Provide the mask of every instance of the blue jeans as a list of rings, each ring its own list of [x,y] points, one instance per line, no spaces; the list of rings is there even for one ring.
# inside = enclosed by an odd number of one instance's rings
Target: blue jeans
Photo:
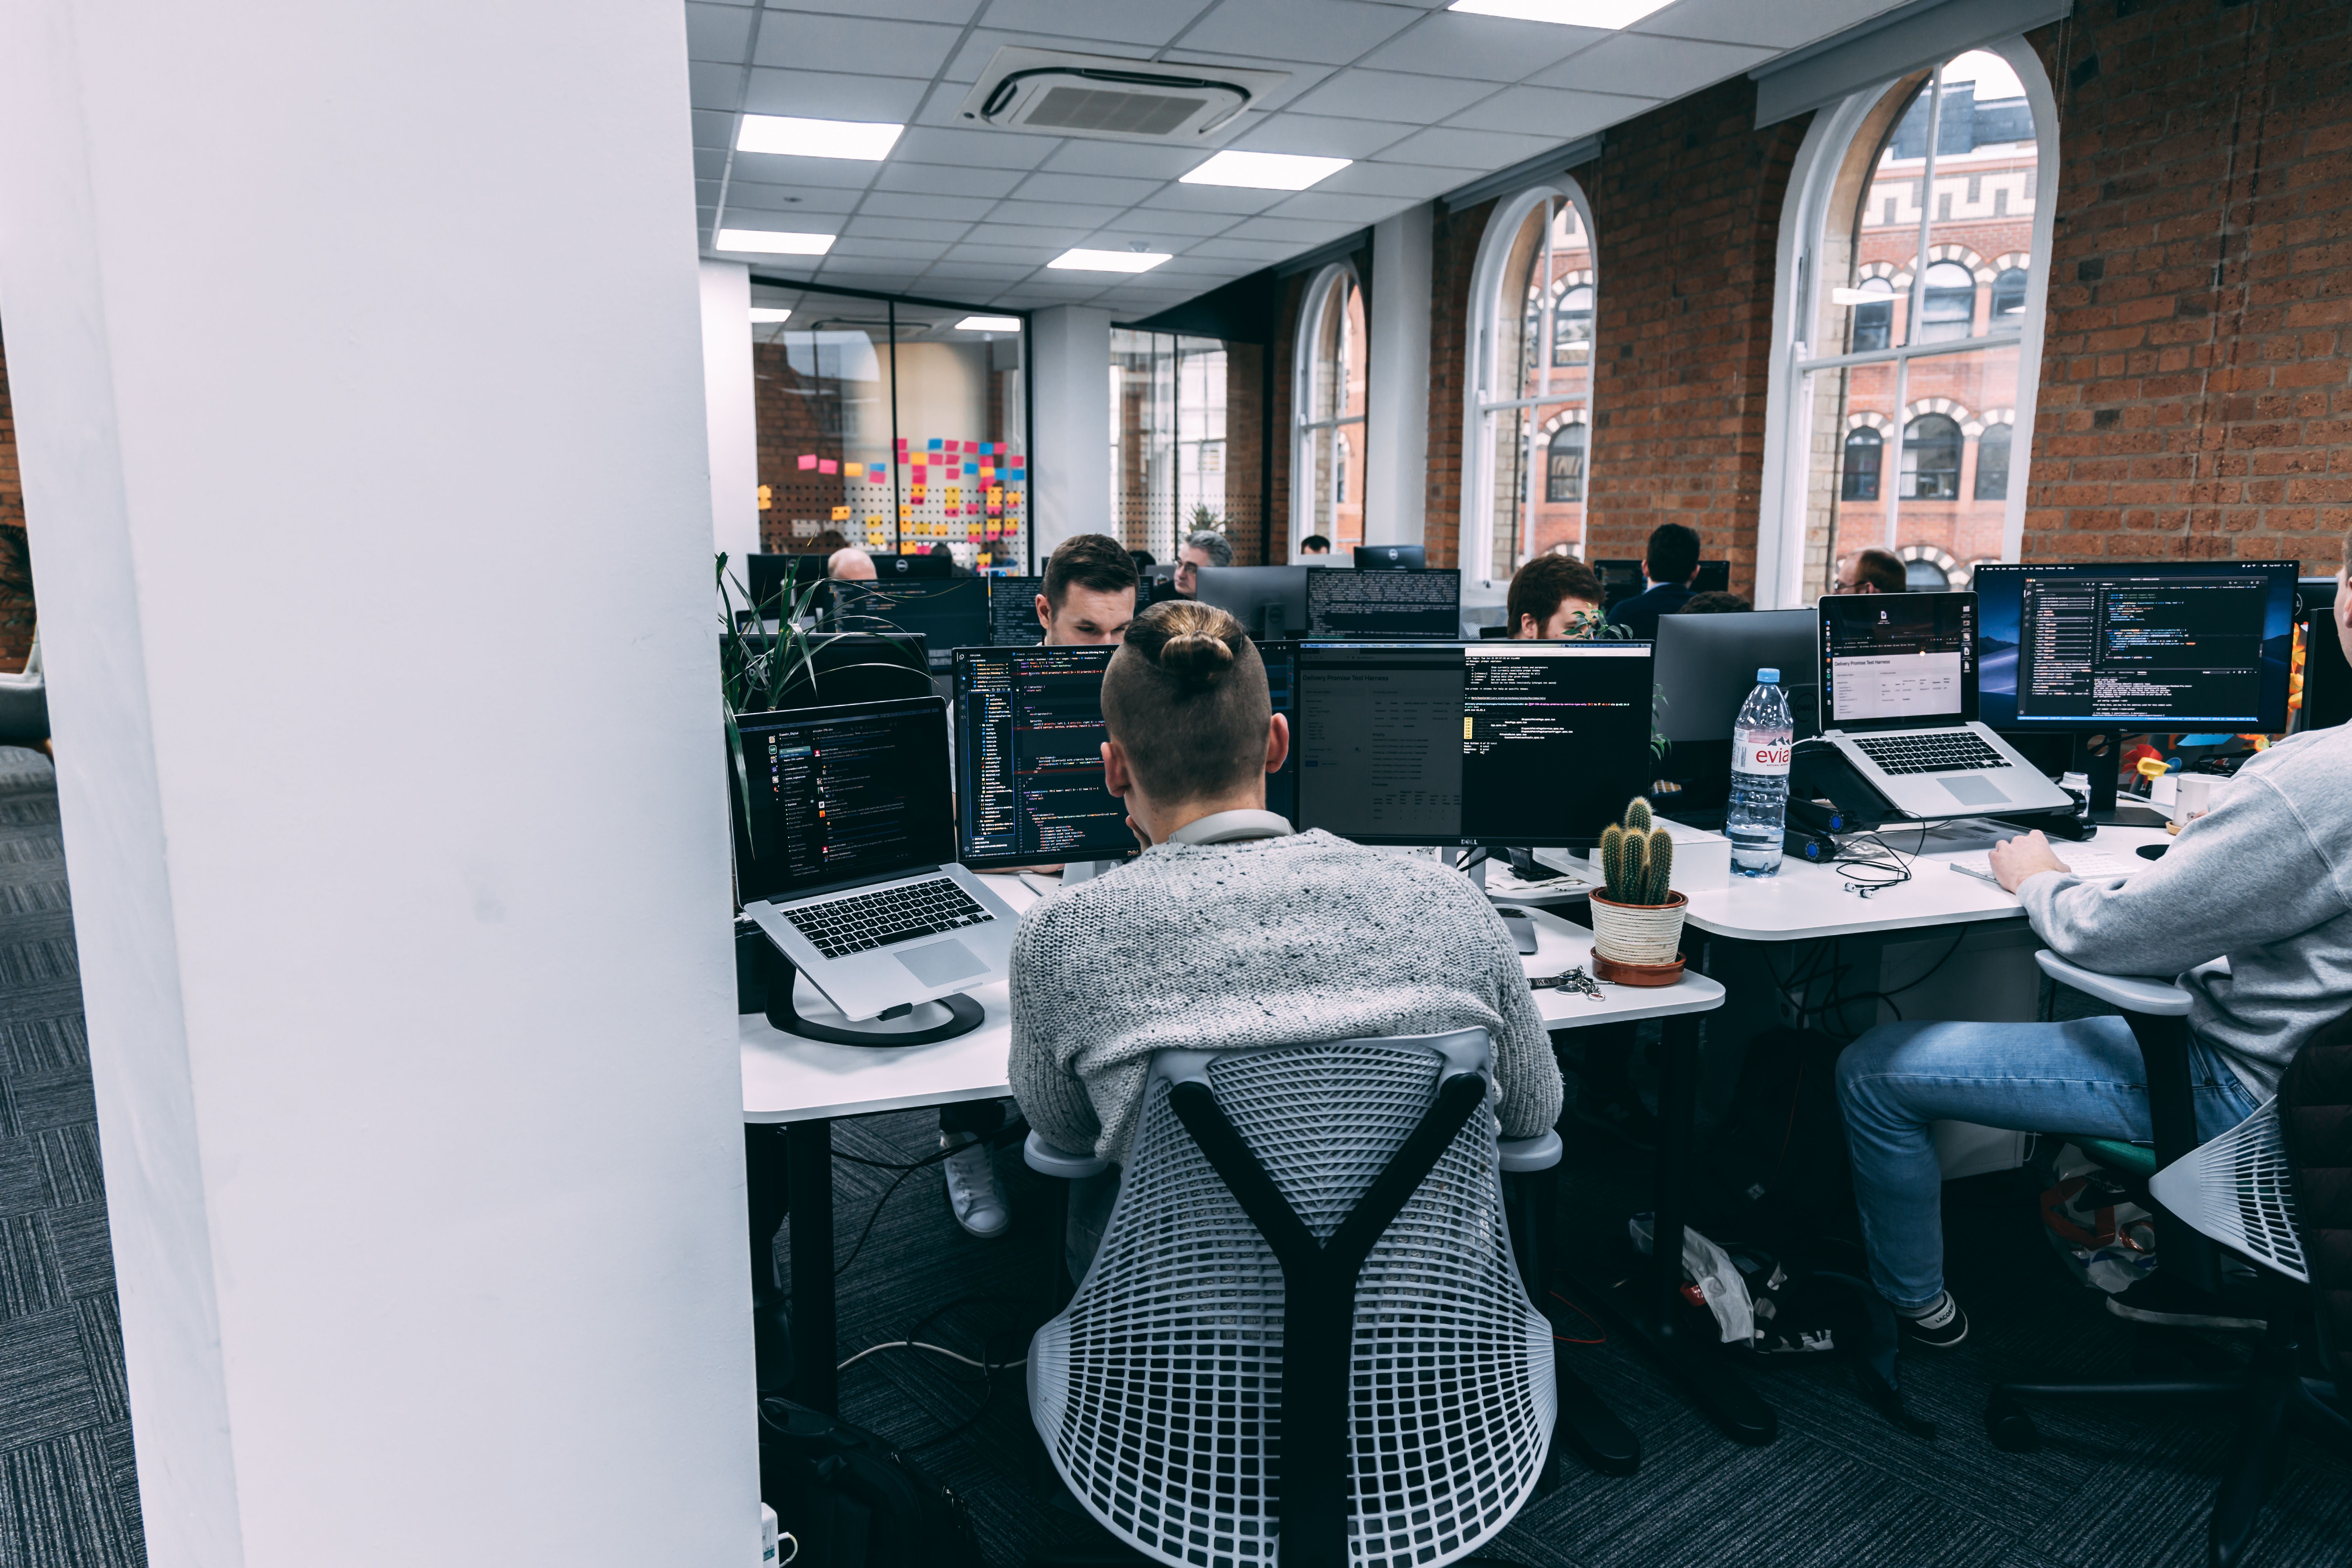
[[[2145,1142],[2152,1126],[2140,1056],[2126,1020],[2111,1016],[2059,1023],[1893,1023],[1871,1028],[1841,1055],[1837,1075],[1863,1229],[1874,1286],[1897,1310],[1932,1306],[1943,1290],[1940,1171],[1929,1123],[1948,1120],[2037,1133],[2075,1134]],[[2258,1105],[2216,1049],[2191,1037],[2190,1058],[2199,1139],[2208,1141],[2242,1121]]]

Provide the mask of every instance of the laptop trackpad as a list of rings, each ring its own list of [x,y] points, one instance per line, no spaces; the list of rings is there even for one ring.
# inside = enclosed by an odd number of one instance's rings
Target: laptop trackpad
[[[938,985],[987,972],[988,965],[959,941],[951,938],[893,955],[926,985]]]
[[[2010,798],[1993,784],[1979,776],[1960,775],[1941,778],[1937,781],[1964,805],[1978,805],[2006,804]]]

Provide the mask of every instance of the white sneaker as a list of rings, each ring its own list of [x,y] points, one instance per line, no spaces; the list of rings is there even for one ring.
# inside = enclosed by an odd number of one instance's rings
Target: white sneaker
[[[959,1225],[974,1237],[992,1238],[1003,1233],[1010,1226],[1009,1209],[997,1182],[990,1145],[969,1133],[941,1134],[941,1147],[955,1149],[943,1163],[950,1207]]]

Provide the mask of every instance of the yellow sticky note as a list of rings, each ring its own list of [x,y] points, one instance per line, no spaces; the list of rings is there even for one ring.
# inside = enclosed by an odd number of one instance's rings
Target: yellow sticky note
[[[847,521],[851,516],[851,509],[847,506],[836,506],[831,509],[831,520],[837,521]]]

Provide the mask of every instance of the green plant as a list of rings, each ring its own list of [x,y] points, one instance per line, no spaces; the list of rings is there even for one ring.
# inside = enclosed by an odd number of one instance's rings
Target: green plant
[[[1614,902],[1634,905],[1657,905],[1668,902],[1672,897],[1673,842],[1667,828],[1652,826],[1653,818],[1646,802],[1637,798],[1629,805],[1622,823],[1605,827],[1601,843],[1601,858],[1607,897]]]
[[[1187,533],[1207,531],[1223,533],[1226,525],[1223,518],[1204,503],[1195,503],[1190,512]]]

